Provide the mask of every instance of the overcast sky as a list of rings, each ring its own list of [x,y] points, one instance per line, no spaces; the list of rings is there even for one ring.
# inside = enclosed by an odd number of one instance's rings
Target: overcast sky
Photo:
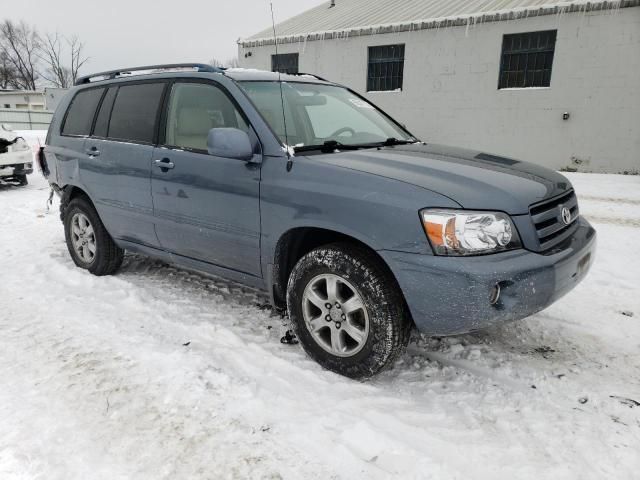
[[[206,62],[214,57],[222,61],[237,56],[236,40],[240,37],[247,37],[269,26],[271,22],[269,0],[179,0],[175,1],[149,0],[20,0],[11,2],[11,7],[1,9],[0,19],[8,18],[15,21],[23,19],[42,31],[59,32],[66,35],[77,34],[85,44],[90,61],[81,73],[88,73],[123,67],[148,64],[180,62]],[[322,0],[273,0],[276,23],[319,4]]]

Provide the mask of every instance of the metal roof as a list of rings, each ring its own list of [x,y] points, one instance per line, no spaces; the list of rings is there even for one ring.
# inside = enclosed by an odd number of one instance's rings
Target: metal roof
[[[335,0],[335,6],[331,6],[331,1],[326,1],[315,7],[276,25],[276,31],[279,43],[286,43],[405,31],[465,25],[535,16],[607,9],[616,9],[640,5],[640,0],[438,0]],[[241,39],[239,43],[246,47],[274,44],[273,29],[268,28],[245,39]]]

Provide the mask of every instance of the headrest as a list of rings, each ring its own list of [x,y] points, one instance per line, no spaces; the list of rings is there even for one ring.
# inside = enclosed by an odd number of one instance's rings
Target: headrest
[[[176,131],[180,136],[189,135],[202,135],[206,136],[211,127],[211,119],[206,111],[201,108],[184,108],[179,111]]]

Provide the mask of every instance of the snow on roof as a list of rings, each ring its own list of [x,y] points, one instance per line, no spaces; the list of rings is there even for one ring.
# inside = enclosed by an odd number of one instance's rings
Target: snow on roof
[[[279,43],[291,43],[310,40],[320,40],[345,37],[456,26],[515,19],[534,16],[630,7],[640,5],[640,0],[460,0],[336,0],[334,6],[328,1],[276,25],[276,30]],[[245,47],[274,44],[272,26],[238,42]]]

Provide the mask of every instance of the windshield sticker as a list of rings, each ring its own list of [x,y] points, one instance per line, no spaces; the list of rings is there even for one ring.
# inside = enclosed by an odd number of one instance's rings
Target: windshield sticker
[[[360,99],[355,98],[357,99],[349,99],[350,102],[357,107],[361,108],[372,109],[373,109],[373,106],[366,102]]]

